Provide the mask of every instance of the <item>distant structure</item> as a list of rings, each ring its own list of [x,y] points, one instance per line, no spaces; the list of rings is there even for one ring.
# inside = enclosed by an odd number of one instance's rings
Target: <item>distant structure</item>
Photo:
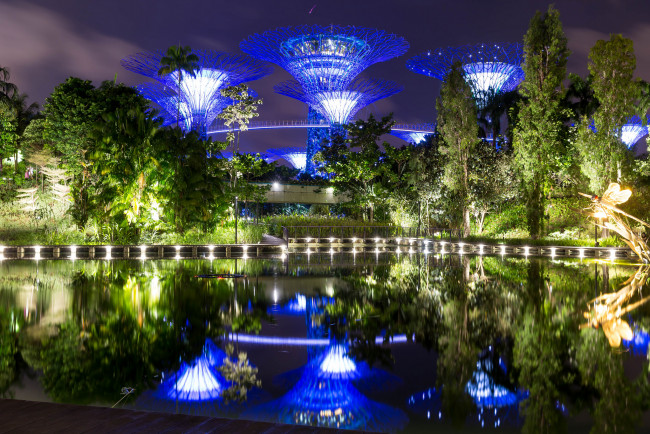
[[[295,79],[276,86],[276,92],[298,99],[308,104],[310,108],[322,115],[335,129],[345,124],[359,109],[372,102],[391,95],[402,89],[396,83],[368,80],[356,80],[358,75],[370,65],[396,57],[405,53],[410,45],[403,38],[378,30],[348,26],[314,26],[288,27],[253,35],[241,42],[240,47],[243,51],[259,59],[275,63],[289,72]],[[312,142],[306,159],[311,162],[320,145]],[[308,163],[309,171],[315,170],[314,165]]]
[[[627,123],[622,126],[621,131],[621,140],[629,149],[633,146],[644,136],[648,134],[648,127],[643,125],[642,120],[638,116],[634,116],[629,119]]]
[[[302,172],[304,172],[306,167],[307,152],[304,148],[292,147],[284,148],[267,149],[267,153],[271,155],[276,157],[276,159],[281,158],[291,163],[294,168],[298,169]]]
[[[641,118],[635,115],[629,118],[625,124],[621,128],[621,141],[626,145],[628,149],[635,145],[642,137],[648,134],[648,126],[644,126]],[[588,127],[594,132],[597,132],[593,119]]]
[[[413,145],[417,145],[425,141],[427,137],[431,135],[436,128],[436,124],[432,123],[419,125],[418,127],[426,129],[428,131],[418,130],[413,130],[399,129],[393,128],[390,133],[390,134],[403,140]]]
[[[495,94],[514,90],[524,78],[524,73],[521,67],[523,60],[523,49],[521,44],[515,43],[507,43],[503,44],[482,44],[458,47],[441,48],[417,55],[407,61],[406,67],[414,72],[436,78],[444,81],[454,62],[460,61],[462,65],[466,82],[470,85],[479,108],[484,107],[490,97]]]
[[[273,68],[254,59],[241,55],[208,50],[194,50],[193,53],[199,57],[199,68],[193,77],[185,73],[179,88],[178,83],[178,73],[174,72],[163,76],[159,76],[160,62],[164,55],[162,50],[147,52],[140,52],[122,59],[121,64],[127,70],[155,79],[159,83],[149,83],[137,87],[142,95],[162,107],[166,113],[162,115],[166,123],[175,123],[180,107],[180,116],[178,120],[184,131],[196,130],[205,137],[208,127],[220,112],[229,102],[221,96],[221,89],[261,78],[271,73]]]

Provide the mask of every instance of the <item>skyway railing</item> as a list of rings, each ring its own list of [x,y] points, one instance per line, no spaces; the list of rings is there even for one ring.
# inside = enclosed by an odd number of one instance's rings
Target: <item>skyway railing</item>
[[[293,128],[328,128],[332,125],[328,123],[316,123],[305,120],[281,120],[279,121],[252,121],[248,126],[248,130],[272,129]],[[420,132],[426,134],[430,134],[435,132],[435,124],[428,123],[416,124],[396,123],[392,129],[393,131],[414,132]],[[214,124],[206,134],[222,134],[231,131],[238,131],[238,128],[231,128],[222,124]]]

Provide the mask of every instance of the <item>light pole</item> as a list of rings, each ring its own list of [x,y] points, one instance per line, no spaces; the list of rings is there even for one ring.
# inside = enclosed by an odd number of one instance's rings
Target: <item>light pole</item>
[[[239,243],[238,242],[238,209],[237,211],[238,205],[238,198],[239,197],[235,196],[235,244]]]
[[[607,218],[607,214],[601,210],[600,210],[593,214],[596,219],[595,227],[594,231],[595,243],[595,247],[599,247],[598,236],[598,227],[602,221],[606,218]]]

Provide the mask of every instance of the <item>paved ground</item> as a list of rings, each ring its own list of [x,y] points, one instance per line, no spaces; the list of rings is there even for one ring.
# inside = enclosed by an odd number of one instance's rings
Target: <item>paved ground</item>
[[[282,245],[286,245],[286,243],[284,239],[276,237],[266,234],[265,233],[262,237],[261,243],[263,244]]]
[[[301,434],[312,433],[332,433],[336,430],[248,421],[139,411],[101,407],[83,406],[15,400],[0,399],[0,433],[129,433],[133,432],[142,433],[264,433],[272,434],[283,433]]]

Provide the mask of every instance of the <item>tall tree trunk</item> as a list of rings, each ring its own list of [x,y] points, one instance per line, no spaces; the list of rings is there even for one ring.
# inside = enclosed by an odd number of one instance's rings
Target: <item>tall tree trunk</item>
[[[469,209],[466,205],[463,209],[463,238],[465,238],[469,237],[471,232],[470,221],[470,211]]]

